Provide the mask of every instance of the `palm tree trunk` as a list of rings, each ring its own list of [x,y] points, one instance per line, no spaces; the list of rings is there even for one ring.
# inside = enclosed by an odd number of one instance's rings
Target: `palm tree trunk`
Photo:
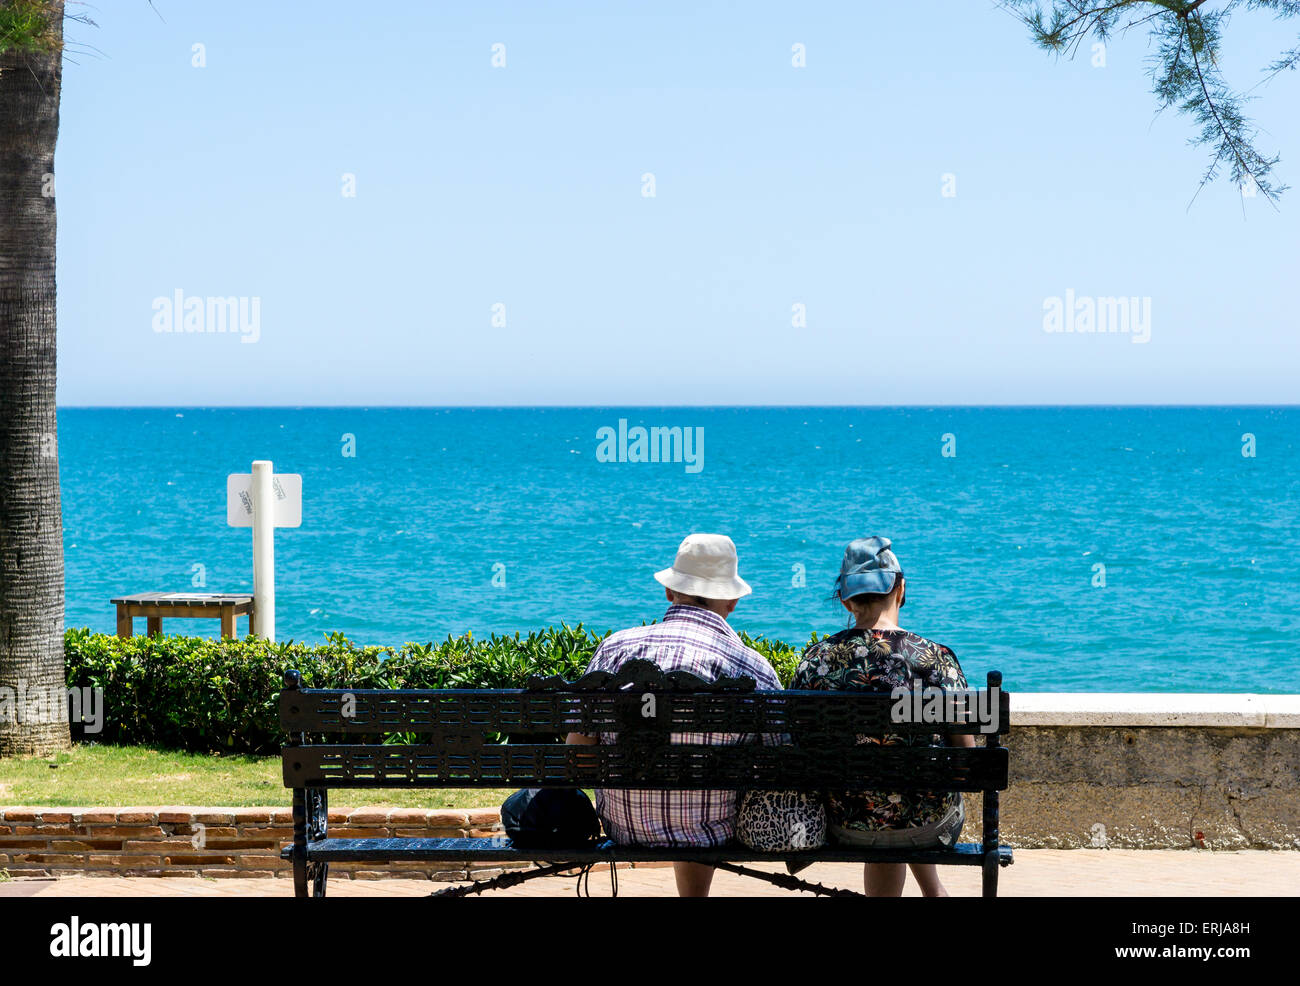
[[[69,745],[63,652],[64,574],[55,399],[56,367],[55,203],[52,184],[61,81],[63,1],[50,0],[51,38],[36,51],[11,47],[0,52],[0,714],[9,711],[0,724],[0,755],[45,754]]]

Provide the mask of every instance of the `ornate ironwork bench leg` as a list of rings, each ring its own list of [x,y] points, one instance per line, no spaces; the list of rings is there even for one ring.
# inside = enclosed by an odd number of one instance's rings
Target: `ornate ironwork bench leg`
[[[292,793],[293,837],[292,862],[295,896],[299,898],[307,897],[306,820],[305,789],[293,788]]]
[[[328,826],[328,792],[324,789],[308,789],[294,788],[293,793],[293,812],[294,836],[292,857],[295,897],[325,897],[328,874],[328,863],[307,860],[307,843],[326,838]]]
[[[718,868],[741,875],[765,881],[784,889],[807,892],[820,896],[843,897],[862,897],[866,895],[855,891],[827,886],[819,883],[812,883],[790,874],[759,870],[723,861],[718,861],[711,864]]]
[[[535,878],[556,875],[582,866],[577,863],[544,864],[532,870],[522,870],[501,874],[493,878],[450,887],[431,893],[429,897],[465,897],[471,894],[481,894],[485,891],[511,887]]]
[[[985,854],[982,865],[982,896],[996,898],[997,896],[999,861],[996,851]]]
[[[983,831],[982,897],[996,897],[1000,862],[999,857],[999,792],[995,789],[983,791],[982,827]],[[1001,689],[1001,672],[993,671],[988,674],[987,683],[990,691],[996,694],[995,689]],[[986,748],[996,747],[1000,745],[999,735],[995,732],[988,734],[985,744]]]

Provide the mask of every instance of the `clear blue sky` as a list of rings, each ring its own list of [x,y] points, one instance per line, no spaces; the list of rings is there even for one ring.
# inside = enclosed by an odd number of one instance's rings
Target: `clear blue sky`
[[[989,2],[881,3],[267,3],[262,0],[154,0],[119,0],[90,9],[98,28],[69,24],[69,37],[100,49],[65,67],[58,155],[60,403],[65,405],[464,404],[1295,403],[1300,375],[1300,187],[1283,196],[1280,213],[1221,180],[1193,199],[1207,152],[1186,145],[1193,124],[1172,112],[1155,118],[1142,32],[1110,43],[1105,68],[1045,57],[1012,18]],[[1043,332],[1044,298],[1078,295],[1151,297],[1151,340]],[[155,297],[260,297],[260,338],[154,332]],[[1300,185],[1300,73],[1263,86],[1252,110],[1285,180]],[[1224,69],[1243,88],[1293,39],[1296,26],[1241,14],[1228,31]],[[792,44],[806,45],[806,68],[791,67]],[[791,326],[793,304],[806,304],[807,328]],[[956,197],[941,196],[941,175],[956,175]],[[491,66],[493,44],[506,45],[506,67]],[[205,45],[206,68],[192,67],[193,44]],[[356,175],[356,197],[341,194],[344,173]],[[655,198],[641,195],[644,173],[655,175]],[[495,303],[505,304],[506,326],[491,325]]]

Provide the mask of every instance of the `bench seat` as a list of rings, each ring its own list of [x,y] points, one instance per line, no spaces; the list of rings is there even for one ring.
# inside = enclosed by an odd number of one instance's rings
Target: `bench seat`
[[[979,843],[960,843],[949,850],[874,849],[832,845],[795,854],[755,852],[738,843],[709,848],[620,845],[608,839],[589,847],[574,849],[516,849],[508,838],[386,838],[364,839],[328,838],[307,843],[307,858],[318,862],[422,860],[490,862],[526,861],[587,863],[614,862],[682,861],[708,862],[713,858],[739,862],[784,862],[788,860],[813,860],[821,862],[900,862],[982,866],[985,851]],[[1004,867],[1012,863],[1012,848],[999,846],[999,864]],[[282,858],[292,859],[292,845],[282,849]]]

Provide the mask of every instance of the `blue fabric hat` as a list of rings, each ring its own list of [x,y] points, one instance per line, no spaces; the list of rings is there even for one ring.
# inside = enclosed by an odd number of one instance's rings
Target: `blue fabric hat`
[[[846,549],[839,574],[836,580],[833,594],[842,600],[866,593],[878,594],[892,591],[898,576],[902,574],[898,560],[890,549],[891,541],[884,537],[875,536],[853,540]]]

